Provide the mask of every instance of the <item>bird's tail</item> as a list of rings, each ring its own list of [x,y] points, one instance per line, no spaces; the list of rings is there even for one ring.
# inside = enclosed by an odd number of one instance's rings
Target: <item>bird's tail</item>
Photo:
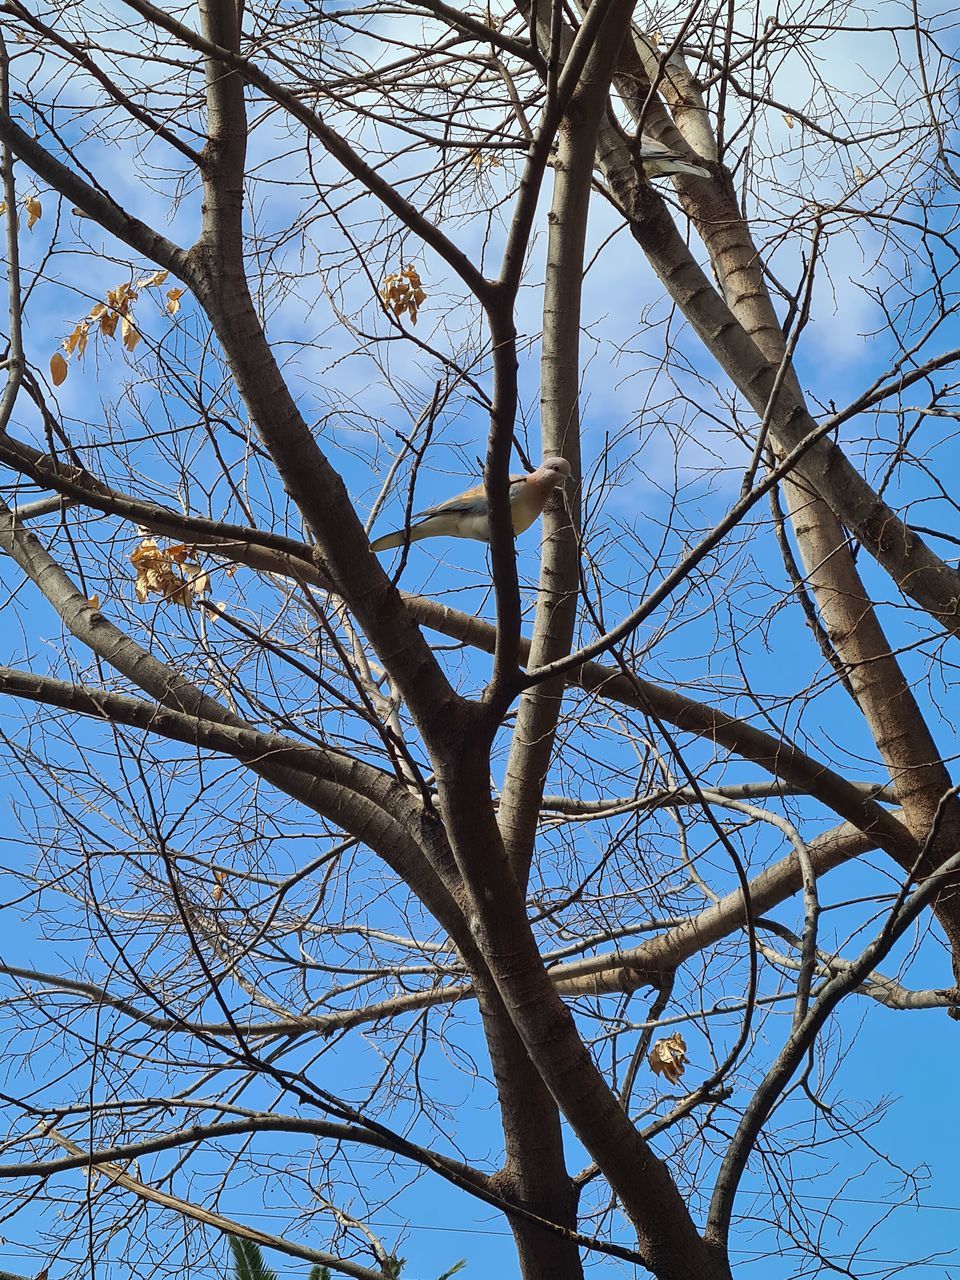
[[[406,531],[400,530],[389,534],[384,535],[374,540],[371,544],[371,548],[373,552],[378,553],[385,550],[393,549],[404,544]]]
[[[412,543],[433,535],[429,523],[421,522],[409,528],[403,529],[382,536],[371,542],[371,548],[375,553],[399,547],[407,543]],[[0,1272],[0,1280],[2,1280],[2,1272]]]
[[[709,170],[701,166],[679,159],[665,158],[658,161],[658,172],[665,176],[672,174],[681,174],[698,177],[711,178],[712,174]]]

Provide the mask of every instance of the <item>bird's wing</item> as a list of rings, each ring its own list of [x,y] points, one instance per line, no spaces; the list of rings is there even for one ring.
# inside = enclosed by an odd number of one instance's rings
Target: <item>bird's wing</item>
[[[640,159],[645,165],[650,166],[653,176],[667,176],[671,173],[685,173],[692,176],[711,177],[710,171],[701,165],[688,161],[664,144],[644,135],[641,140],[640,149]]]
[[[671,148],[665,144],[644,134],[641,139],[640,150],[641,156],[662,157],[676,157],[677,153]]]
[[[415,519],[422,519],[441,514],[476,514],[486,510],[487,505],[485,485],[482,483],[466,491],[415,514]],[[525,482],[527,476],[510,476],[511,494],[512,498],[517,486]]]

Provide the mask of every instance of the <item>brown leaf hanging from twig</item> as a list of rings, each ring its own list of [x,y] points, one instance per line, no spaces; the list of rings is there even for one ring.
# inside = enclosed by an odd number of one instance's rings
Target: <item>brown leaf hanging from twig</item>
[[[657,1075],[664,1075],[671,1084],[677,1084],[682,1077],[687,1063],[686,1043],[678,1031],[669,1037],[655,1041],[648,1056],[648,1060],[651,1070]]]

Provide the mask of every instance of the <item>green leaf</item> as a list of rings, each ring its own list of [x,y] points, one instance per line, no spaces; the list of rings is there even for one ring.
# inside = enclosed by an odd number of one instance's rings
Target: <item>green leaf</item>
[[[260,1247],[252,1241],[230,1235],[228,1239],[234,1258],[234,1280],[278,1280],[276,1273],[265,1264]]]
[[[331,1273],[329,1268],[316,1263],[311,1269],[309,1273],[308,1280],[331,1280]]]
[[[457,1262],[440,1276],[439,1275],[438,1280],[447,1280],[465,1268],[468,1261],[464,1258]]]

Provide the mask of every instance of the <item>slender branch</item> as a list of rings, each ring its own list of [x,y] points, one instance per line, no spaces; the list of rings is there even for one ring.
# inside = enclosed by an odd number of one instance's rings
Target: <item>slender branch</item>
[[[660,604],[664,602],[702,561],[745,516],[759,500],[783,478],[796,468],[802,459],[828,432],[828,424],[820,424],[793,447],[765,477],[735,503],[723,517],[640,604],[609,631],[570,655],[528,672],[524,683],[529,687],[564,674],[605,651],[637,629]]]
[[[958,851],[908,895],[909,878],[905,883],[878,936],[863,951],[858,959],[847,966],[825,985],[799,1025],[795,1026],[780,1053],[751,1099],[724,1157],[714,1190],[708,1218],[707,1237],[723,1245],[728,1238],[734,1201],[750,1153],[776,1102],[829,1016],[847,993],[858,987],[901,937],[924,908],[932,903],[952,874],[960,868],[960,855]],[[960,787],[952,787],[942,798],[926,841],[917,858],[918,866],[935,844],[939,827]]]
[[[6,208],[6,229],[7,285],[9,328],[9,343],[3,364],[6,374],[6,380],[0,400],[0,435],[5,435],[22,382],[25,368],[22,329],[22,305],[19,250],[19,222],[12,149],[4,138],[0,152],[3,198]],[[9,68],[9,55],[5,40],[0,31],[0,116],[8,114],[10,97]]]
[[[196,52],[235,71],[245,80],[281,106],[307,129],[346,170],[373,194],[412,231],[439,254],[482,302],[490,297],[492,286],[476,268],[468,256],[389,182],[363,160],[345,139],[323,121],[320,115],[305,105],[299,95],[279,84],[247,58],[193,30],[147,0],[122,0],[128,7]]]
[[[384,1280],[383,1274],[277,1236],[263,1233],[149,1186],[111,1162],[107,1153],[86,1152],[50,1125],[41,1128],[42,1134],[68,1151],[73,1159],[38,1163],[38,1168],[94,1168],[114,1183],[152,1202],[174,1210],[186,1217],[306,1260],[320,1263],[362,1280]],[[548,1231],[566,1236],[581,1247],[634,1264],[643,1262],[640,1255],[633,1250],[567,1229],[531,1213],[486,1189],[486,1179],[471,1168],[441,1157],[404,1139],[397,1139],[404,1154],[419,1150],[425,1164],[436,1172],[443,1173],[461,1189],[469,1191],[483,1201],[511,1215],[526,1219]],[[15,1170],[21,1166],[0,1166],[0,1177],[23,1176]],[[242,1121],[234,1132],[254,1132],[249,1121]],[[222,1130],[234,1128],[232,1122],[224,1122]],[[269,1116],[264,1129],[270,1130]],[[459,1173],[460,1168],[468,1170],[466,1175]],[[183,1138],[183,1143],[189,1144],[190,1138]],[[304,1131],[295,1127],[291,1131]]]
[[[149,1186],[129,1173],[110,1163],[96,1163],[97,1171],[116,1185],[135,1194],[143,1199],[225,1233],[249,1240],[268,1248],[327,1267],[360,1280],[384,1280],[383,1272],[365,1267],[324,1251],[316,1250],[281,1236],[263,1232],[221,1214],[213,1212],[168,1193]],[[86,1153],[69,1139],[50,1126],[45,1131],[45,1136],[72,1153],[75,1158],[69,1167],[93,1167],[93,1155]]]
[[[24,164],[58,191],[72,204],[76,206],[127,245],[187,283],[191,283],[192,273],[186,251],[152,228],[127,212],[117,203],[86,182],[49,152],[14,121],[7,108],[0,106],[0,138]]]
[[[150,134],[161,138],[198,168],[203,162],[202,156],[153,115],[145,110],[116,84],[91,57],[86,49],[63,37],[56,29],[29,12],[18,0],[6,0],[3,8],[14,14],[34,31],[68,54],[74,61],[106,90],[112,100],[143,125]]]

